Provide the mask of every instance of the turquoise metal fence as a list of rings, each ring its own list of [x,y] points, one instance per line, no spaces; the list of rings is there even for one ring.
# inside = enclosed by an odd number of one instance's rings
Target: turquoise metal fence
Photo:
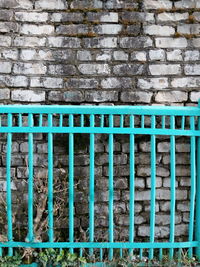
[[[135,249],[139,249],[141,256],[143,249],[149,250],[149,259],[153,259],[155,250],[159,250],[160,259],[163,254],[163,249],[169,249],[170,258],[174,258],[174,250],[189,249],[189,256],[197,255],[200,260],[200,163],[200,138],[200,107],[194,107],[124,106],[31,106],[6,106],[0,106],[0,117],[5,121],[0,124],[0,134],[4,132],[7,136],[6,172],[7,234],[8,242],[0,242],[0,255],[4,248],[8,248],[8,254],[12,256],[14,248],[22,247],[41,248],[69,248],[71,252],[75,250],[89,249],[91,255],[96,248],[100,251],[100,260],[103,260],[103,249],[109,249],[109,259],[113,259],[113,250],[118,250],[128,249],[130,253],[134,253]],[[28,178],[28,213],[27,238],[26,242],[13,240],[11,175],[12,137],[16,133],[28,133],[28,167],[29,171]],[[125,134],[129,136],[130,144],[129,209],[129,242],[115,242],[113,205],[114,197],[113,143],[116,134]],[[69,218],[69,239],[64,242],[54,242],[53,190],[54,185],[53,168],[53,137],[54,133],[67,133],[69,140],[69,194],[68,198]],[[134,215],[135,193],[135,153],[134,148],[136,135],[150,135],[151,149],[151,184],[150,207],[150,237],[148,242],[135,242],[135,220]],[[90,156],[89,195],[89,242],[75,242],[74,235],[74,134],[88,133],[90,137],[90,146],[89,150]],[[34,215],[33,211],[34,201],[34,172],[33,160],[34,154],[33,149],[34,133],[47,133],[48,139],[48,242],[35,242],[34,235]],[[168,242],[155,242],[156,166],[156,136],[170,136],[170,142],[170,234]],[[95,215],[95,134],[105,134],[109,135],[108,144],[109,170],[109,205],[108,242],[96,242],[94,238],[95,230],[94,219]],[[177,136],[186,136],[190,138],[190,210],[188,230],[188,240],[184,242],[175,242],[176,192],[176,157],[175,144]],[[25,126],[23,120],[24,116],[28,117],[28,122]],[[140,125],[135,124],[135,117],[139,118]],[[177,119],[181,120],[180,127],[175,124]],[[148,117],[150,125],[146,126],[145,122]],[[116,124],[116,117],[120,117],[119,124]],[[47,117],[47,123],[43,122]],[[55,117],[59,122],[55,123]],[[85,118],[89,118],[86,123]]]

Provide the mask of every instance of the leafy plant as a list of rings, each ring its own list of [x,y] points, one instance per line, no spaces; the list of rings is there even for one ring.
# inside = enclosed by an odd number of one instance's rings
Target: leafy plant
[[[15,267],[19,266],[22,262],[22,257],[18,254],[14,255],[16,256],[8,256],[0,257],[0,267]]]

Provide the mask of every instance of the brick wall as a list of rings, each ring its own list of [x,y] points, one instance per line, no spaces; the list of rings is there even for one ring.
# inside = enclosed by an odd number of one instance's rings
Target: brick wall
[[[184,0],[180,1],[156,0],[125,0],[86,0],[82,1],[74,0],[0,0],[0,104],[98,104],[143,105],[147,104],[194,105],[200,97],[200,57],[199,53],[200,43],[200,1]],[[129,139],[116,136],[115,141],[115,212],[116,236],[121,240],[127,237],[128,226],[129,162]],[[138,137],[135,148],[136,154],[136,234],[139,238],[148,235],[149,211],[150,171],[150,146],[149,139]],[[159,138],[157,142],[157,200],[156,233],[162,238],[167,237],[169,233],[170,174],[169,169],[169,138]],[[189,138],[177,138],[176,150],[177,154],[177,175],[176,234],[177,238],[184,236],[187,232],[189,201],[190,172],[189,165]],[[107,136],[96,136],[96,184],[97,188],[96,223],[99,227],[99,234],[103,235],[107,226],[107,203],[108,161]],[[76,164],[75,175],[77,180],[76,211],[77,215],[76,226],[81,226],[86,230],[88,225],[87,194],[89,166],[88,145],[88,136],[82,136],[78,139],[75,160]],[[27,152],[27,146],[26,135],[14,137],[12,171],[19,184],[21,178],[27,178],[26,162]],[[34,160],[35,176],[40,169],[44,171],[47,163],[47,149],[45,136],[35,135],[35,155]],[[54,148],[55,154],[55,171],[57,175],[62,168],[67,174],[67,144],[66,137],[62,137],[61,142],[57,141]],[[0,164],[0,188],[5,192],[5,138],[1,136],[0,145],[1,151]],[[60,139],[57,135],[54,140]]]

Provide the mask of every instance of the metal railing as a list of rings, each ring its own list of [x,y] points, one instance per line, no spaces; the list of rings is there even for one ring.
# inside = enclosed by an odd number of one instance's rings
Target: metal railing
[[[159,250],[159,254],[161,259],[163,249],[169,249],[170,258],[174,257],[174,250],[188,248],[190,258],[195,254],[200,258],[200,164],[196,164],[200,161],[200,107],[194,107],[124,106],[31,106],[0,106],[0,118],[3,118],[3,123],[0,122],[0,134],[5,133],[7,137],[6,166],[6,192],[7,214],[7,242],[0,243],[0,255],[4,247],[8,249],[8,254],[12,255],[14,248],[21,247],[44,248],[68,248],[72,251],[76,249],[89,249],[92,255],[94,249],[99,249],[101,261],[103,257],[103,249],[109,249],[109,259],[113,259],[113,250],[117,249],[122,250],[127,249],[131,252],[138,248],[141,255],[144,248],[149,250],[149,259],[153,259],[155,249]],[[11,172],[12,137],[14,133],[28,133],[28,213],[27,238],[26,242],[13,240]],[[68,133],[69,147],[68,155],[69,159],[69,193],[68,197],[69,219],[69,239],[64,242],[54,242],[53,190],[54,183],[53,170],[53,137],[54,133]],[[130,150],[129,166],[130,170],[129,181],[129,242],[115,242],[114,230],[114,213],[113,209],[114,195],[113,142],[116,134],[125,134],[129,136]],[[89,226],[89,242],[75,242],[74,237],[74,134],[88,133],[90,137],[89,148],[90,169],[89,176]],[[135,218],[134,214],[135,194],[135,153],[134,148],[136,135],[150,135],[150,149],[151,182],[150,197],[150,237],[148,242],[135,242]],[[47,133],[48,139],[48,242],[34,242],[34,189],[33,142],[35,133]],[[170,140],[170,233],[168,242],[155,242],[156,188],[156,136],[169,136]],[[95,226],[94,222],[95,214],[95,134],[108,134],[109,180],[109,197],[108,206],[109,210],[108,237],[108,242],[95,242],[94,236],[95,232]],[[177,136],[186,136],[190,138],[190,211],[188,229],[188,240],[184,242],[175,242],[176,194],[176,160],[175,141]],[[28,119],[27,124],[22,121],[25,115]],[[145,122],[147,118],[151,122],[147,127]],[[139,118],[140,124],[135,123],[135,117]],[[181,122],[179,126],[175,123],[178,118]],[[47,119],[47,123],[43,122]]]

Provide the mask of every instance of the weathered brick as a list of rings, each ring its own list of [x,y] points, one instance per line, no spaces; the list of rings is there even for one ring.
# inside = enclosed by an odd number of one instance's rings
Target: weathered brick
[[[78,67],[78,68],[81,73],[81,74],[92,75],[106,75],[110,74],[110,68],[108,64],[80,64]]]
[[[102,25],[94,26],[94,28],[93,28],[95,33],[99,34],[103,34],[104,36],[104,34],[113,35],[119,34],[122,30],[122,25],[114,24],[104,24]]]
[[[178,91],[159,91],[156,95],[155,97],[155,101],[160,103],[165,102],[178,102],[178,103],[186,101],[188,97],[187,98],[187,94],[186,92]]]
[[[106,89],[111,88],[122,88],[120,89],[129,88],[129,90],[132,86],[132,79],[128,78],[106,78],[101,81],[101,84],[102,88]]]
[[[49,35],[54,33],[54,26],[50,25],[43,25],[27,24],[23,24],[20,31],[22,34],[31,35],[47,35],[45,34]]]
[[[108,49],[106,50],[101,50],[97,52],[96,57],[96,61],[102,61],[106,62],[104,61],[109,61],[111,60],[112,52]]]
[[[156,40],[156,47],[163,48],[186,48],[187,46],[187,40],[184,38],[177,38],[162,37],[154,39]]]
[[[199,1],[193,0],[183,0],[175,2],[175,7],[180,9],[184,9],[195,8],[197,7],[197,2]]]
[[[57,50],[51,50],[52,56],[56,61],[61,61],[66,63],[67,62],[73,62],[73,64],[76,56],[76,52],[71,50],[72,49],[63,49],[65,50],[59,49],[55,49]]]
[[[5,100],[10,98],[10,90],[7,88],[1,88],[0,91],[0,100],[4,100],[5,98]]]
[[[85,98],[87,102],[113,102],[111,101],[115,102],[118,101],[118,92],[116,91],[86,91],[85,94]]]
[[[78,38],[72,37],[49,37],[48,40],[49,46],[52,47],[58,47],[75,48],[79,48],[80,46],[80,40]]]
[[[82,24],[79,24],[75,25],[63,25],[56,27],[56,33],[61,34],[69,35],[73,36],[78,35],[83,35],[88,33],[89,31],[89,27],[86,25]]]
[[[46,66],[44,64],[36,63],[25,63],[17,62],[19,63],[15,63],[13,68],[13,72],[17,74],[45,74],[46,72]]]
[[[200,38],[193,38],[191,41],[193,46],[196,47],[200,47]]]
[[[185,74],[188,75],[200,75],[200,65],[198,64],[194,64],[196,65],[185,65],[184,70],[185,70]]]
[[[178,49],[175,50],[167,52],[167,60],[172,61],[182,61],[183,59],[182,55],[182,51]]]
[[[141,30],[141,25],[139,24],[134,24],[132,25],[128,25],[126,30],[128,35],[138,36],[140,34]]]
[[[120,47],[123,48],[142,48],[151,47],[153,44],[152,40],[148,37],[124,37],[120,39]]]
[[[2,46],[3,48],[3,46],[7,47],[11,45],[11,37],[7,36],[0,35],[0,46]]]
[[[181,65],[177,64],[165,64],[167,65],[161,64],[153,64],[155,65],[150,65],[149,68],[151,74],[154,75],[172,75],[181,74]]]
[[[13,11],[11,10],[2,10],[4,9],[0,10],[0,21],[11,21],[11,20],[13,16]]]
[[[81,89],[79,88],[84,89],[95,89],[96,87],[96,90],[99,86],[98,80],[94,79],[82,78],[71,78],[66,80],[68,81],[65,83],[65,87],[68,88]]]
[[[119,65],[115,65],[113,68],[113,70],[114,74],[122,76],[122,74],[123,76],[125,72],[127,74],[125,75],[129,75],[131,76],[135,75],[139,75],[143,74],[144,70],[144,65],[140,64],[121,64]]]
[[[14,46],[21,47],[36,47],[45,46],[46,38],[42,37],[41,38],[37,37],[16,37],[14,40]]]
[[[192,13],[192,15],[196,21],[200,21],[200,12],[196,12]]]
[[[189,88],[198,88],[200,85],[200,78],[198,77],[189,77],[185,78],[186,77],[182,78],[176,78],[172,79],[172,83],[171,81],[172,87]]]
[[[86,10],[91,9],[100,9],[104,6],[103,5],[102,1],[98,0],[90,0],[92,1],[88,0],[83,1],[81,0],[76,0],[72,1],[72,2],[70,6],[71,9],[88,9]]]
[[[199,60],[200,56],[199,50],[187,50],[189,51],[185,51],[184,60],[187,61],[195,61]]]
[[[138,7],[138,3],[134,1],[130,0],[123,1],[115,0],[107,0],[105,4],[105,7],[108,9],[119,9],[123,8],[125,9],[134,8],[134,9]]]
[[[60,12],[58,13],[54,13],[51,15],[51,19],[50,20],[54,22],[82,22],[83,20],[83,14],[79,13],[71,13],[73,12],[67,13],[68,12],[64,13]]]
[[[0,61],[0,73],[11,73],[12,64],[10,62],[6,62]]]
[[[122,92],[121,95],[121,101],[123,102],[127,102],[144,103],[150,103],[153,93],[151,92],[146,92],[140,91],[136,92],[132,92],[126,91],[128,92]]]
[[[186,34],[191,35],[189,34],[199,35],[200,31],[200,25],[198,24],[186,24],[182,25],[179,25],[177,28],[177,32],[181,34]]]
[[[28,102],[40,102],[45,101],[45,92],[40,91],[24,90],[15,90],[11,92],[11,98],[13,101]]]
[[[173,13],[166,12],[158,14],[157,18],[159,22],[176,22],[184,20],[187,20],[189,16],[189,13],[185,12],[186,13]]]
[[[67,9],[68,5],[67,7],[67,2],[63,0],[56,0],[58,1],[51,0],[45,1],[47,0],[37,0],[35,3],[35,9],[50,10],[60,10]]]
[[[117,47],[117,38],[115,37],[97,37],[93,38],[83,38],[83,46],[86,48],[113,48]]]
[[[2,83],[6,85],[4,86],[15,87],[27,87],[28,85],[28,78],[25,76],[20,76],[22,75],[17,76],[13,76],[5,75],[4,76],[0,76],[0,82],[4,82]]]
[[[65,75],[69,76],[74,75],[77,73],[75,66],[71,65],[60,64],[58,65],[49,65],[48,68],[48,72],[49,74],[58,75]]]
[[[77,59],[81,61],[91,61],[92,59],[92,55],[90,51],[86,50],[80,50],[82,51],[78,51],[77,54]]]
[[[9,33],[14,32],[14,33],[18,32],[19,28],[19,25],[17,23],[11,22],[0,22],[0,33]]]
[[[196,91],[196,93],[194,90],[192,93],[191,91],[190,100],[193,102],[198,102],[198,101],[200,98],[200,92]]]
[[[168,26],[154,25],[149,25],[144,27],[144,33],[148,35],[165,36],[171,36],[175,34],[175,30],[172,26]]]
[[[53,88],[62,88],[63,86],[63,79],[59,78],[53,78],[49,77],[43,78],[33,77],[32,79],[31,77],[30,86],[32,87],[36,87]]]
[[[16,49],[1,49],[0,52],[0,58],[7,59],[17,60],[18,58],[18,50]]]
[[[154,17],[153,13],[148,13],[144,12],[146,13],[138,12],[129,12],[127,11],[122,13],[122,22],[126,24],[126,23],[137,22],[137,23],[139,22],[143,22],[145,21],[150,22],[154,22]]]
[[[110,22],[117,23],[119,19],[119,17],[118,13],[114,12],[89,12],[88,11],[87,16],[88,21],[95,22]]]
[[[17,12],[16,11],[15,16],[16,21],[20,21],[35,22],[46,22],[48,19],[48,13],[44,12],[41,13],[37,12]]]
[[[15,8],[28,9],[32,9],[33,7],[33,2],[29,0],[1,0],[0,3],[0,8]]]
[[[51,51],[47,50],[43,50],[29,49],[21,49],[21,53],[20,58],[23,60],[54,60],[53,56]]]
[[[138,61],[145,62],[147,58],[146,57],[146,52],[140,51],[136,51],[132,53],[131,54],[131,60],[136,61]]]
[[[172,7],[172,2],[167,0],[156,0],[158,1],[152,0],[144,0],[144,7],[147,9],[171,9]]]
[[[149,53],[149,57],[151,61],[164,61],[165,59],[165,51],[162,49],[157,49],[155,50],[150,50]]]
[[[168,78],[148,78],[150,79],[146,78],[148,79],[138,79],[138,83],[137,84],[139,88],[146,89],[152,89],[150,88],[157,89],[163,89],[168,88],[169,84],[168,82]]]
[[[128,53],[126,53],[123,51],[115,51],[114,50],[113,55],[114,60],[121,61],[127,61],[128,59]]]

